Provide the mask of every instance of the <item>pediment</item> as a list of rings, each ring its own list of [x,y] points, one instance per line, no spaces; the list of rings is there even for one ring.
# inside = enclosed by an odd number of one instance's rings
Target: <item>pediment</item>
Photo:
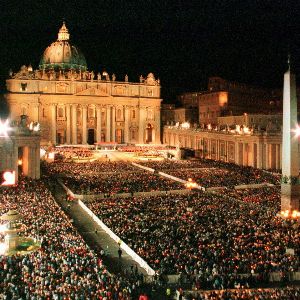
[[[103,97],[107,97],[110,95],[105,91],[107,90],[96,88],[90,88],[86,89],[76,93],[75,95],[78,96],[96,96]]]

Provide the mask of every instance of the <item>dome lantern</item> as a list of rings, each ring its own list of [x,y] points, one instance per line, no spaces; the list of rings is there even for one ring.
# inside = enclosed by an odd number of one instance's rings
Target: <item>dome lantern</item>
[[[65,22],[63,22],[63,24],[59,31],[58,36],[58,41],[68,41],[70,37],[70,33],[69,35],[68,30],[65,24]]]

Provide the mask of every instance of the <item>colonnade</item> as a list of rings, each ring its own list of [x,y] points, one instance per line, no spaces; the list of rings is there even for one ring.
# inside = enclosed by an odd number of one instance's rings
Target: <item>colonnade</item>
[[[131,120],[130,111],[132,107],[127,105],[119,106],[122,111],[122,116],[117,122],[116,115],[116,111],[119,107],[112,105],[92,105],[93,109],[95,109],[94,125],[89,128],[88,121],[88,110],[89,106],[86,104],[64,104],[64,112],[65,118],[63,118],[64,125],[63,128],[65,132],[64,137],[65,144],[79,144],[77,143],[87,144],[88,140],[88,129],[95,129],[95,142],[116,142],[116,129],[122,130],[122,142],[127,143],[132,142],[130,132]],[[136,142],[140,143],[144,143],[147,137],[146,133],[147,115],[147,107],[138,107],[135,114],[136,114],[133,127],[139,133],[136,137]],[[57,112],[58,104],[51,104],[51,140],[53,144],[57,144],[57,133],[59,129]],[[155,128],[152,135],[153,137],[152,143],[156,141],[155,134],[155,129],[160,128],[159,121],[155,123]],[[80,121],[78,118],[77,111],[80,106],[81,114]],[[80,133],[81,141],[78,140],[78,133]],[[105,141],[101,140],[103,135],[105,136]],[[160,112],[155,118],[160,117]],[[105,116],[105,120],[102,120],[103,116]]]
[[[193,130],[168,129],[164,128],[164,143],[171,146],[195,149],[198,156],[210,159],[212,159],[235,163],[244,166],[250,166],[263,169],[281,169],[281,152],[282,154],[281,133],[274,135],[243,135],[220,134],[219,132],[196,132]]]

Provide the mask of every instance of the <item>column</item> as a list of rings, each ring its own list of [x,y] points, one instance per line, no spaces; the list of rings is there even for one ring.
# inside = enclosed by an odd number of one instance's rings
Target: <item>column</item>
[[[12,147],[11,158],[11,169],[15,171],[15,177],[16,175],[15,179],[17,183],[18,179],[18,147],[19,146],[15,145]],[[38,156],[38,160],[40,160],[40,156]]]
[[[87,105],[82,105],[82,144],[87,144]]]
[[[218,138],[216,141],[216,160],[220,160],[220,141]]]
[[[66,144],[70,144],[71,142],[71,113],[70,109],[71,109],[69,104],[67,104],[66,107],[66,117],[67,121],[66,136]]]
[[[115,115],[116,111],[116,107],[114,105],[112,108],[112,112],[111,127],[112,128],[111,132],[112,130],[111,135],[111,141],[114,142],[115,142],[116,131],[115,126],[116,122],[115,122],[116,120]]]
[[[35,104],[33,104],[33,120],[31,121],[38,122],[39,122],[39,104],[37,103]]]
[[[106,108],[106,138],[106,142],[110,142],[110,132],[111,126],[110,122],[111,114],[111,110],[110,106],[107,105]]]
[[[130,117],[129,112],[129,106],[126,105],[125,108],[125,115],[124,132],[124,141],[125,143],[129,143],[129,115]]]
[[[35,152],[36,154],[35,149],[35,147],[29,147],[29,166],[28,175],[29,177],[34,179],[35,177]]]
[[[55,146],[56,142],[56,108],[57,110],[56,104],[52,104],[51,107],[51,141]]]
[[[72,144],[77,144],[77,106],[78,105],[74,104],[72,106]]]
[[[96,140],[99,144],[101,141],[101,116],[102,118],[101,111],[101,106],[97,106],[96,110],[97,116],[96,114],[97,118],[97,127]]]
[[[35,179],[39,179],[40,177],[40,149],[39,147],[35,147],[35,158],[34,156],[35,162]]]
[[[276,158],[274,159],[276,159],[275,162],[275,166],[276,170],[279,170],[280,168],[280,144],[276,144],[275,153]]]
[[[265,168],[268,169],[270,168],[270,156],[269,151],[270,153],[270,148],[269,144],[266,143],[265,146],[265,150],[266,148],[265,152],[266,162]]]
[[[248,166],[250,166],[254,167],[254,143],[252,142],[250,143],[248,143]]]
[[[154,142],[157,144],[161,144],[161,115],[160,106],[155,112],[155,113],[154,117],[156,122],[154,123],[156,124],[155,127],[155,135],[153,139],[153,143]]]
[[[208,138],[207,142],[208,140],[208,154],[207,158],[211,159],[211,158],[212,154],[211,156],[212,152],[211,154],[212,150],[211,143],[211,138]]]
[[[145,115],[144,117],[145,108],[141,107],[140,106],[138,110],[139,112],[139,135],[138,142],[141,144],[145,143],[144,142],[144,127]]]
[[[239,165],[239,142],[237,141],[235,141],[235,164]]]
[[[226,152],[225,161],[228,162],[229,162],[230,158],[229,160],[229,145],[230,145],[228,141],[224,142],[226,143],[225,146],[225,152],[226,150],[225,154]]]
[[[263,153],[262,149],[263,151],[262,143],[257,143],[257,168],[261,169],[263,168],[262,165],[262,157]]]
[[[281,160],[282,156],[282,146],[283,145],[279,144],[279,156],[280,154],[279,159],[279,169],[282,169],[282,158]]]
[[[242,161],[243,166],[247,166],[248,164],[248,154],[249,148],[248,150],[248,145],[247,143],[243,143],[243,163]]]

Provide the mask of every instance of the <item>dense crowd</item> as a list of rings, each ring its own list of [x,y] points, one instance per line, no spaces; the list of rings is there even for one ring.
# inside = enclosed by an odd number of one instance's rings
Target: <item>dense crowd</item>
[[[145,152],[152,151],[152,152],[161,150],[165,150],[169,149],[169,147],[163,146],[152,146],[148,145],[150,146],[122,146],[118,147],[118,150],[124,152]]]
[[[122,162],[98,162],[76,163],[64,162],[44,163],[43,168],[46,173],[53,177],[61,177],[64,184],[76,194],[98,194],[107,193],[111,194],[124,193],[147,192],[156,191],[156,190],[165,191],[180,189],[185,187],[181,184],[173,181],[150,173],[132,165],[133,164]]]
[[[184,299],[189,300],[238,300],[242,299],[251,300],[268,300],[272,299],[277,300],[296,300],[300,299],[300,287],[286,287],[288,288],[258,289],[246,289],[224,290],[219,290],[209,291],[194,293],[187,293],[184,297]]]
[[[144,197],[124,199],[96,201],[88,204],[92,211],[139,255],[145,259],[154,269],[166,274],[177,274],[198,279],[200,286],[207,288],[234,288],[237,281],[244,280],[247,287],[255,278],[251,275],[267,276],[271,272],[281,272],[285,275],[300,269],[300,238],[299,223],[292,220],[286,220],[276,217],[277,210],[276,206],[265,206],[255,202],[245,202],[210,194],[199,192],[188,196],[184,195],[172,195],[152,197]],[[287,247],[294,249],[294,254],[286,252]],[[240,277],[243,273],[246,277]]]
[[[93,162],[78,163],[72,162],[58,162],[48,163],[43,165],[45,171],[49,174],[53,176],[59,175],[72,175],[76,176],[87,175],[109,174],[110,175],[114,173],[129,172],[139,172],[141,169],[138,168],[129,163],[120,161],[100,161],[98,160]]]
[[[22,222],[25,226],[24,235],[41,239],[42,243],[40,250],[24,256],[14,256],[8,257],[0,256],[0,299],[26,299],[30,300],[45,299],[100,299],[105,300],[124,299],[131,299],[130,294],[134,293],[134,287],[138,286],[135,281],[129,281],[130,277],[125,278],[110,275],[102,263],[102,259],[87,246],[70,221],[56,203],[48,190],[42,182],[21,180],[17,187],[1,188],[0,193],[0,215],[11,209],[17,209],[23,218]]]
[[[182,184],[163,178],[145,171],[141,172],[137,172],[133,173],[129,172],[125,173],[106,174],[88,175],[76,175],[62,178],[62,182],[76,194],[103,194],[101,193],[109,194],[130,193],[143,192],[164,191],[183,189],[184,187]]]
[[[90,158],[93,156],[93,152],[90,149],[78,147],[56,147],[52,149],[48,149],[48,152],[54,152],[55,154],[55,158],[59,160],[70,160],[74,158]]]
[[[280,208],[280,201],[281,197],[280,190],[280,186],[265,186],[257,188],[235,189],[231,190],[227,189],[221,192],[231,197],[244,201],[244,202],[255,203],[268,206],[275,207],[278,212]]]
[[[205,187],[216,187],[225,186],[231,188],[237,185],[248,184],[257,184],[259,183],[280,184],[280,174],[275,175],[269,172],[249,167],[245,167],[219,161],[200,159],[202,160],[180,161],[174,161],[166,160],[162,162],[143,162],[142,164],[153,169],[167,173],[171,175],[185,180],[188,178],[192,178],[198,185]]]

